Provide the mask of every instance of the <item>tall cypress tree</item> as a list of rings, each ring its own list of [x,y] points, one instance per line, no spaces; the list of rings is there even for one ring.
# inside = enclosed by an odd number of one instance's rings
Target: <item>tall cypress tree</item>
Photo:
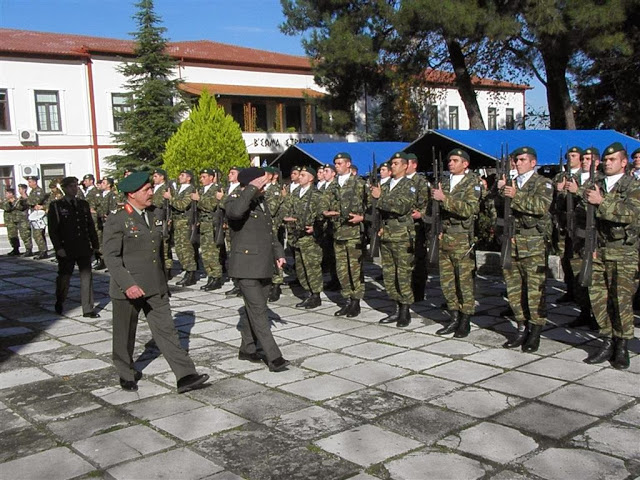
[[[131,110],[122,114],[124,130],[113,135],[123,154],[110,157],[119,173],[126,169],[149,169],[161,166],[166,143],[177,129],[181,114],[187,107],[177,88],[181,80],[173,77],[173,70],[176,66],[176,61],[166,53],[167,39],[163,36],[167,29],[160,26],[161,20],[154,10],[153,0],[139,0],[135,5],[138,10],[133,17],[137,22],[138,29],[133,35],[136,41],[135,58],[119,67],[119,71],[127,78],[125,86],[131,94]]]

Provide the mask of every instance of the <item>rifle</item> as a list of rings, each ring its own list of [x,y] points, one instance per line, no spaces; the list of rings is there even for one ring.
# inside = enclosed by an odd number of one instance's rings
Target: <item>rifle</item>
[[[579,282],[582,287],[590,287],[592,283],[592,272],[594,255],[596,251],[597,241],[596,220],[595,215],[597,206],[587,202],[586,211],[586,222],[584,247],[581,266],[578,278]],[[589,174],[589,180],[585,188],[585,193],[587,189],[594,189],[595,181],[595,158],[592,157]]]
[[[510,270],[512,266],[511,251],[512,253],[512,240],[515,228],[511,207],[511,198],[506,196],[504,197],[503,218],[503,224],[504,222],[501,244],[501,266],[503,270]],[[501,169],[505,174],[506,186],[512,186],[512,180],[509,172],[510,170],[508,148],[508,143],[505,147],[504,153],[502,153],[501,160],[502,165]]]
[[[168,199],[163,199],[163,219],[162,234],[164,239],[167,240],[170,235],[169,224],[171,220],[171,209],[170,204]],[[169,189],[169,187],[166,188]]]
[[[575,208],[573,194],[566,190],[566,235],[570,240],[569,245],[572,250],[575,234]],[[564,176],[566,183],[572,180],[571,168],[569,158],[567,154],[566,169]],[[572,252],[568,252],[569,258],[572,256]],[[562,162],[562,155],[561,153],[560,161]]]
[[[429,237],[429,264],[434,265],[438,264],[439,256],[439,239],[442,229],[440,211],[440,203],[432,199],[431,212],[431,216],[430,221],[431,225]],[[435,146],[432,146],[432,165],[434,177],[434,187],[437,188],[439,184],[442,173],[442,155],[440,151],[437,160],[435,150]]]
[[[380,251],[380,241],[378,233],[380,229],[381,223],[380,213],[377,208],[377,199],[372,198],[372,209],[370,241],[370,254],[371,258],[379,257]],[[369,178],[369,187],[378,186],[377,177],[377,167],[375,153],[373,153],[372,168]]]
[[[198,215],[197,208],[197,201],[192,200],[190,206],[190,217],[189,219],[191,232],[190,237],[190,241],[193,245],[199,243]]]

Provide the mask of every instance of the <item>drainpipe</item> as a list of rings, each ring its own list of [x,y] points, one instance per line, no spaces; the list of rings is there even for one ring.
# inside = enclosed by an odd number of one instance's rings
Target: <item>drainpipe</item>
[[[94,158],[94,170],[96,178],[100,178],[99,151],[96,118],[96,113],[95,98],[92,65],[92,61],[88,52],[87,53],[86,65],[87,67],[87,73],[89,96],[90,117],[91,123],[91,129],[92,147]]]

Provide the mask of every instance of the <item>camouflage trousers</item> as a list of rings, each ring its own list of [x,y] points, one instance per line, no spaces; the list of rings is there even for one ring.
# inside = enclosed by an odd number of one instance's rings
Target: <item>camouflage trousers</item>
[[[174,230],[174,236],[175,250],[179,261],[185,271],[197,271],[197,266],[195,258],[195,251],[193,245],[190,240],[191,232],[188,220],[185,218],[174,218],[173,222]]]
[[[475,261],[472,255],[467,233],[460,234],[444,234],[440,241],[439,266],[441,288],[449,310],[458,311],[472,316],[475,311],[474,280]]]
[[[582,256],[576,253],[575,252],[570,260],[571,270],[571,279],[567,278],[565,272],[565,282],[572,285],[572,290],[567,290],[573,292],[573,295],[575,302],[578,306],[583,314],[588,315],[592,312],[588,289],[580,285],[579,279],[579,275],[582,264]]]
[[[411,283],[414,258],[410,240],[396,242],[386,241],[381,241],[381,254],[384,285],[389,297],[400,304],[412,304],[414,301],[414,297]]]
[[[24,214],[22,219],[21,217],[18,222],[18,228],[19,234],[25,246],[26,250],[32,250],[33,246],[31,235],[31,230],[29,222]]]
[[[38,248],[38,252],[42,252],[43,253],[47,251],[47,243],[45,235],[45,229],[39,229],[31,228],[32,236]]]
[[[12,220],[5,220],[5,222],[7,230],[7,235],[12,247],[16,242],[19,246],[18,233],[18,223]]]
[[[638,264],[636,255],[630,255],[622,260],[603,260],[598,251],[598,257],[593,261],[592,284],[589,288],[589,295],[594,314],[600,329],[600,335],[604,337],[615,337],[627,339],[632,339],[634,334],[634,323],[632,303],[633,296],[638,286]]]
[[[171,238],[172,232],[170,229],[168,237],[162,240],[163,244],[163,248],[164,268],[168,270],[172,269],[173,265],[173,260],[171,254],[171,244],[172,240]]]
[[[200,256],[201,256],[204,269],[208,277],[218,278],[222,277],[222,267],[220,263],[220,250],[214,240],[215,230],[212,220],[200,222]]]
[[[507,297],[517,323],[521,324],[528,320],[531,324],[543,326],[546,322],[545,293],[546,271],[546,249],[543,237],[524,237],[516,236],[512,250],[512,269],[503,271],[507,290]]]
[[[294,248],[295,267],[297,277],[302,287],[306,290],[312,293],[321,293],[323,290],[323,277],[321,265],[322,259],[322,248],[311,235],[298,240]]]
[[[364,284],[361,279],[363,256],[362,242],[358,237],[357,239],[341,240],[334,241],[333,248],[335,256],[336,273],[341,286],[341,294],[343,298],[362,299],[364,296]]]
[[[275,267],[274,273],[272,277],[272,284],[277,285],[282,285],[284,282],[284,273],[282,268]],[[280,241],[278,236],[279,230],[277,223],[274,218],[273,220],[272,218],[274,227],[273,230],[273,238]]]

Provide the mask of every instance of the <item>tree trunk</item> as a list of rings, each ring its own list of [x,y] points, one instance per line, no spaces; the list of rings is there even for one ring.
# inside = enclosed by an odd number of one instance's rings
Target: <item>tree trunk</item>
[[[569,54],[564,46],[569,41],[561,37],[550,40],[541,39],[540,44],[540,51],[545,67],[546,75],[547,79],[546,88],[547,99],[550,117],[550,129],[575,130],[576,126],[573,108],[566,77],[566,73],[569,61]]]
[[[486,130],[483,118],[477,101],[477,97],[471,81],[471,77],[467,68],[465,58],[459,42],[454,39],[447,38],[446,40],[450,59],[455,75],[455,81],[460,95],[466,109],[469,121],[469,128],[472,130]]]

